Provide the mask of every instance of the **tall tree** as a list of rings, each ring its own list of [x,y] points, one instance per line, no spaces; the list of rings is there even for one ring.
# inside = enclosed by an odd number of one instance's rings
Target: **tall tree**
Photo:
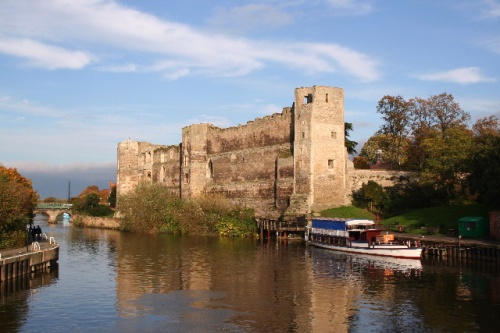
[[[436,141],[436,135],[440,135],[442,143],[446,142],[449,138],[446,134],[448,130],[458,128],[463,129],[467,129],[467,122],[470,118],[470,115],[462,109],[451,94],[444,93],[432,96],[426,99],[416,97],[408,101],[408,110],[411,115],[410,120],[410,126],[411,130],[410,134],[411,142],[407,150],[408,161],[406,167],[411,170],[422,171],[426,168],[428,172],[430,153],[426,148],[433,147],[436,149],[442,149],[443,155],[446,147],[442,146],[435,146],[431,143]],[[432,154],[436,156],[440,154],[433,150]]]
[[[390,163],[393,168],[401,166],[402,160],[404,143],[409,133],[410,125],[409,104],[400,96],[391,96],[385,95],[378,103],[377,112],[381,114],[384,122],[379,131],[381,134],[385,134],[389,140],[389,145],[386,160]]]
[[[431,110],[431,120],[434,127],[438,129],[442,136],[449,128],[460,127],[466,127],[467,121],[470,121],[470,115],[462,109],[458,103],[454,99],[453,95],[445,93],[429,97],[429,102]]]
[[[499,120],[496,116],[492,115],[491,116],[479,119],[476,122],[472,127],[473,135],[474,133],[475,143],[477,147],[484,145],[490,145],[491,141],[496,139],[496,137],[500,136],[500,124]]]

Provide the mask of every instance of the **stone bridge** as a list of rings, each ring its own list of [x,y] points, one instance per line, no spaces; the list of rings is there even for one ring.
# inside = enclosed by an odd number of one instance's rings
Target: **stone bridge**
[[[71,215],[72,204],[56,203],[39,203],[34,210],[34,214],[42,214],[48,216],[48,223],[57,223],[57,217],[64,213],[67,213]]]

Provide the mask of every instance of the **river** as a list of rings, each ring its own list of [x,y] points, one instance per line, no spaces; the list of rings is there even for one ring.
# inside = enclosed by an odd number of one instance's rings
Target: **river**
[[[204,237],[187,237],[140,235],[108,230],[74,228],[70,225],[45,225],[43,231],[60,243],[59,269],[2,289],[0,300],[0,332],[322,332],[498,332],[500,328],[496,318],[500,313],[500,276],[498,267],[485,265],[477,267],[440,262],[396,261],[359,257],[311,247],[296,241],[272,241],[264,244],[257,240]]]

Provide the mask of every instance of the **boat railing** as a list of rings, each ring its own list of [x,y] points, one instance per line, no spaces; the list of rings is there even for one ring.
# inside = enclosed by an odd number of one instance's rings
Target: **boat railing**
[[[338,230],[319,228],[310,228],[313,230],[311,230],[313,234],[317,234],[330,236],[343,237],[347,237],[348,233],[346,231],[342,230]]]

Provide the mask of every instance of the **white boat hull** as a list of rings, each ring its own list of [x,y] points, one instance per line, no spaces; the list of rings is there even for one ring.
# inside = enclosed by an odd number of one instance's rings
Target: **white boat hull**
[[[421,257],[422,248],[416,247],[408,247],[404,245],[376,245],[372,247],[368,247],[368,243],[352,243],[351,246],[341,246],[330,244],[326,244],[309,240],[308,243],[314,246],[327,249],[349,253],[355,253],[359,254],[380,256],[387,257],[397,258],[414,259],[420,259]]]

